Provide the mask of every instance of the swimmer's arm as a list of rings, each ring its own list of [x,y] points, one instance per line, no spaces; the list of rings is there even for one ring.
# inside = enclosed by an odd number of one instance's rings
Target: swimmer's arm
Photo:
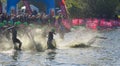
[[[56,35],[55,31],[53,34]]]

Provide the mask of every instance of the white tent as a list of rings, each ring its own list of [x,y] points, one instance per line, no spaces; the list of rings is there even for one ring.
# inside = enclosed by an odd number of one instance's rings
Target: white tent
[[[35,11],[39,12],[39,10],[36,6],[32,5],[30,5],[30,7],[32,11],[37,10]],[[26,8],[26,6],[24,6],[20,8],[22,9],[20,10],[25,10]]]

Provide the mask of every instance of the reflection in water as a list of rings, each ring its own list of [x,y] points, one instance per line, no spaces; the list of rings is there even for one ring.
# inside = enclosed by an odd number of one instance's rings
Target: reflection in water
[[[13,60],[18,61],[20,53],[20,51],[17,51],[17,50],[13,52],[13,57],[12,55]]]
[[[48,59],[50,61],[54,60],[56,55],[56,54],[55,50],[49,50],[47,54],[47,58],[45,59]]]
[[[94,47],[90,47],[88,48],[73,48],[67,49],[51,50],[47,50],[44,52],[39,52],[41,53],[37,52],[24,52],[23,50],[21,54],[21,51],[14,51],[14,55],[11,57],[10,55],[10,59],[8,55],[4,55],[0,54],[0,63],[4,65],[2,66],[120,66],[120,50],[119,50],[120,48],[111,49],[111,48]]]

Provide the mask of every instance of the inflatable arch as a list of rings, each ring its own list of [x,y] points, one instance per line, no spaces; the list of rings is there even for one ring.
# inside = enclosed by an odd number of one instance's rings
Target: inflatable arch
[[[47,10],[46,13],[49,14],[50,14],[51,9],[55,9],[55,1],[53,0],[36,0],[37,2],[41,2],[45,4],[47,6]],[[7,0],[7,14],[10,14],[11,12],[11,10],[12,8],[16,10],[17,5],[20,0]]]
[[[17,3],[21,0],[7,0],[7,14],[10,14],[12,9],[15,9],[16,11]]]

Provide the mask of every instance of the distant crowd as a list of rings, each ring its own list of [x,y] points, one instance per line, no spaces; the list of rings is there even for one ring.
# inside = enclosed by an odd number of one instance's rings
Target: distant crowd
[[[34,10],[32,14],[30,14],[25,12],[23,13],[24,12],[19,12],[16,14],[12,13],[9,15],[5,13],[0,14],[0,30],[4,28],[4,26],[11,27],[9,26],[13,26],[17,23],[20,23],[18,24],[23,23],[21,24],[25,23],[29,24],[33,23],[37,23],[41,25],[48,24],[55,25],[55,22],[58,21],[59,23],[59,25],[62,19],[60,18],[62,18],[62,14],[61,13],[57,13],[55,16],[51,15],[47,15],[44,11],[39,13],[35,11]]]
[[[45,23],[49,21],[53,22],[55,19],[55,17],[54,16],[46,15],[44,12],[42,13],[31,14],[31,15],[27,13],[21,14],[17,14],[19,15],[14,14],[8,15],[5,13],[0,14],[0,22],[6,21],[9,22],[10,21],[14,23],[15,22],[19,21],[23,23],[24,22],[32,23],[35,22],[41,23]]]

